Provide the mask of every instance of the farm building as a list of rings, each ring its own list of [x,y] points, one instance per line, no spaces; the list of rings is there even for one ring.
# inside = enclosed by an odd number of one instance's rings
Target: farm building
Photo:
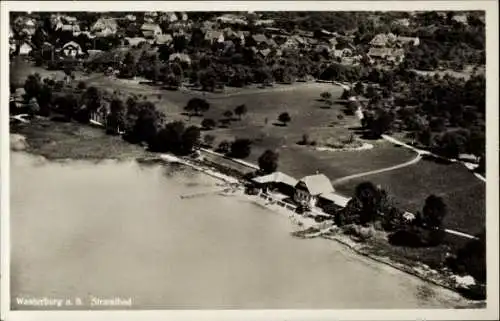
[[[81,46],[77,43],[73,41],[71,41],[67,43],[61,48],[61,52],[67,57],[75,57],[83,54],[83,52]]]
[[[294,195],[295,191],[295,187],[297,184],[297,180],[294,178],[281,172],[275,172],[270,174],[253,178],[252,182],[254,186],[265,192],[277,191],[282,194],[290,197]]]
[[[19,55],[29,55],[30,53],[33,49],[31,45],[25,42],[25,43],[22,44],[19,49]]]
[[[295,189],[294,200],[298,203],[303,205],[307,205],[311,207],[315,207],[318,203],[319,195],[329,195],[335,191],[328,177],[323,174],[316,174],[314,175],[310,175],[303,178],[296,184]]]
[[[141,31],[142,33],[145,38],[154,38],[162,34],[162,31],[159,25],[158,24],[144,23],[141,27]]]

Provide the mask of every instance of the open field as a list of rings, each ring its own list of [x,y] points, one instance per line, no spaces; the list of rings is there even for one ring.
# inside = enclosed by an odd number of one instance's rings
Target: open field
[[[50,159],[64,159],[68,158],[75,159],[105,159],[109,158],[116,159],[144,156],[145,150],[139,146],[130,144],[119,137],[106,135],[104,131],[100,128],[95,128],[74,123],[57,122],[43,119],[37,119],[28,124],[11,125],[11,131],[27,136],[28,144],[27,150],[46,157]]]
[[[471,234],[479,233],[485,225],[485,213],[486,209],[485,194],[485,184],[477,178],[461,164],[439,164],[433,161],[423,160],[416,164],[405,168],[351,180],[335,187],[340,191],[346,193],[352,193],[356,185],[363,181],[368,180],[380,185],[388,191],[389,195],[393,196],[396,203],[404,209],[415,213],[422,210],[426,197],[431,194],[435,194],[443,198],[448,207],[448,213],[444,222],[447,228]]]
[[[362,151],[353,151],[319,152],[311,148],[297,145],[304,133],[308,135],[320,145],[331,140],[346,138],[352,133],[349,128],[359,126],[359,121],[353,116],[346,116],[339,120],[336,115],[342,115],[342,106],[336,104],[326,109],[326,104],[318,99],[323,91],[331,91],[334,101],[342,92],[342,88],[328,84],[313,83],[295,84],[292,91],[279,87],[259,93],[247,93],[245,89],[238,93],[233,90],[230,95],[220,94],[209,94],[203,95],[198,92],[164,91],[157,87],[104,77],[94,78],[90,84],[109,90],[119,90],[124,93],[132,93],[145,96],[167,115],[168,120],[182,120],[189,124],[200,125],[203,118],[211,118],[218,121],[224,118],[223,111],[232,110],[238,105],[245,104],[249,112],[239,120],[235,116],[227,128],[217,128],[203,132],[216,137],[214,147],[224,140],[232,140],[236,138],[249,138],[254,140],[249,161],[255,162],[265,149],[277,149],[280,154],[280,169],[299,178],[320,171],[329,176],[332,180],[349,174],[386,167],[407,161],[414,157],[413,153],[394,146],[383,141],[368,142],[375,145],[374,149]],[[192,97],[204,97],[211,105],[210,110],[202,117],[194,116],[190,118],[182,112],[184,107]],[[283,112],[288,112],[293,120],[286,126],[280,126],[276,117]]]

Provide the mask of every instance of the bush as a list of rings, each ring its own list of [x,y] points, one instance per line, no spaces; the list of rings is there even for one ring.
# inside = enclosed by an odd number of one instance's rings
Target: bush
[[[237,139],[231,143],[229,154],[230,157],[239,158],[245,158],[249,156],[251,152],[251,145],[252,141],[249,139]]]
[[[216,126],[216,122],[212,119],[208,118],[204,118],[201,124],[204,129],[209,130]]]
[[[279,154],[271,150],[267,150],[259,157],[258,162],[260,170],[264,173],[267,174],[275,172],[278,166],[278,160]]]
[[[229,141],[223,140],[225,141],[220,142],[216,150],[217,152],[225,154],[229,153],[231,145]]]
[[[87,86],[85,82],[81,81],[78,83],[78,84],[77,88],[81,90],[83,90],[87,88]]]

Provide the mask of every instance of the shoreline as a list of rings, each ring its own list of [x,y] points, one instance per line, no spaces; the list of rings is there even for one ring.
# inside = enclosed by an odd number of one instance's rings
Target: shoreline
[[[30,141],[33,137],[16,132],[11,132],[9,136],[19,136],[25,143],[25,148],[10,150],[16,152],[24,152],[31,155],[40,156],[49,161],[73,160],[96,161],[115,160],[154,161],[165,162],[171,164],[179,164],[193,169],[209,176],[226,184],[229,189],[233,184],[233,196],[235,190],[242,191],[243,183],[240,179],[231,176],[203,161],[203,159],[189,159],[186,157],[180,157],[165,153],[160,154],[156,153],[150,153],[142,148],[142,156],[134,155],[119,156],[113,155],[108,155],[105,157],[56,157],[52,158],[45,155],[36,147],[30,148]],[[423,263],[414,262],[420,267],[416,268],[408,264],[402,263],[388,257],[382,257],[376,253],[374,246],[370,246],[365,243],[358,243],[351,239],[348,235],[344,235],[339,232],[334,235],[325,235],[325,231],[319,231],[313,236],[306,236],[302,238],[319,237],[336,242],[347,247],[353,252],[359,255],[372,259],[374,262],[381,263],[430,283],[458,294],[468,305],[474,305],[485,306],[485,301],[477,300],[470,300],[462,295],[458,287],[452,285],[449,275],[445,275],[442,271],[438,271],[422,268]],[[301,228],[299,232],[303,232],[310,228],[321,229],[320,226],[324,226],[326,222],[316,222],[314,219],[302,216],[278,205],[270,203],[259,196],[242,193],[245,198],[255,204],[263,207],[280,215],[286,216],[293,225]],[[333,224],[326,230],[327,234],[334,225]],[[444,282],[443,279],[449,279]]]

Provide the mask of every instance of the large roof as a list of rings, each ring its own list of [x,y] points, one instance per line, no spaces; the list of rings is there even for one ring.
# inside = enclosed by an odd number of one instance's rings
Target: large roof
[[[281,172],[275,172],[270,174],[262,176],[257,177],[252,179],[253,181],[261,184],[266,183],[282,183],[286,184],[290,186],[294,186],[296,185],[298,181],[294,178],[288,175]]]
[[[343,196],[333,192],[328,193],[322,194],[319,197],[330,201],[339,206],[343,207],[347,206],[348,201],[349,203],[350,198]]]
[[[323,174],[317,174],[315,175],[310,175],[305,177],[300,180],[300,182],[304,183],[310,194],[314,196],[316,195],[330,193],[335,191],[328,177]]]

